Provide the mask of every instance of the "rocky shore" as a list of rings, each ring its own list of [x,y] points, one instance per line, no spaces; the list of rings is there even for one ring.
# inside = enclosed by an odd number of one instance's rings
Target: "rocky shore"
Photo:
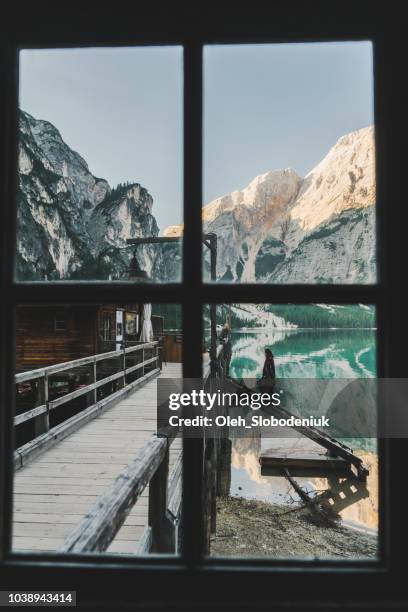
[[[317,523],[308,509],[291,508],[237,497],[217,499],[217,530],[211,541],[211,554],[215,556],[265,556],[275,558],[294,558],[327,559],[331,558],[342,559],[375,558],[377,551],[377,536],[342,526],[340,522],[324,525]]]

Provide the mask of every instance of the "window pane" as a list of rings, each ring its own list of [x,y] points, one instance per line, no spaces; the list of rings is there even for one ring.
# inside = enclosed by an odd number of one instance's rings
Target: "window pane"
[[[134,556],[155,553],[177,554],[181,516],[182,476],[182,439],[174,439],[167,452],[167,439],[157,437],[157,380],[166,377],[176,379],[181,377],[182,337],[180,309],[179,305],[123,304],[98,304],[59,306],[46,304],[17,307],[16,342],[15,465],[13,511],[13,552],[32,551],[54,553],[108,553]],[[56,320],[66,326],[54,327]]]
[[[376,192],[373,114],[373,86],[372,47],[370,42],[206,46],[204,58],[204,199],[203,216],[204,232],[217,234],[216,280],[225,282],[300,283],[376,283],[375,242],[375,212]],[[204,248],[204,278],[210,281],[210,253]]]
[[[18,280],[119,280],[167,282],[181,280],[180,241],[157,240],[168,225],[182,223],[182,47],[145,47],[140,48],[24,50],[20,52],[18,217],[16,276]],[[129,245],[128,239],[139,240],[139,244]]]
[[[323,559],[376,558],[378,553],[378,465],[375,388],[376,382],[376,350],[375,307],[367,305],[218,304],[216,308],[216,369],[219,388],[223,391],[239,393],[240,406],[247,392],[254,401],[263,393],[278,393],[279,404],[237,410],[235,405],[225,411],[230,420],[240,414],[246,423],[227,423],[215,444],[216,486],[205,476],[207,501],[217,490],[216,503],[204,507],[212,507],[208,554],[218,556]],[[204,310],[205,372],[209,369],[213,318],[209,305]],[[371,416],[372,428],[355,428],[356,419],[364,419]],[[284,419],[293,425],[267,425],[270,417]],[[304,429],[299,430],[292,416],[305,419]],[[369,402],[366,392],[373,393]],[[214,417],[214,411],[204,413]],[[372,412],[363,412],[368,406]]]

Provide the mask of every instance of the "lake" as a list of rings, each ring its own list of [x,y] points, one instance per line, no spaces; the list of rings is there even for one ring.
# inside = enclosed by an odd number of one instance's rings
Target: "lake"
[[[267,330],[263,329],[258,331],[241,330],[232,332],[232,355],[230,375],[238,379],[253,379],[261,376],[264,357],[264,347],[270,347],[275,357],[276,373],[278,378],[348,378],[370,378],[376,376],[376,359],[375,330],[363,329],[331,330]],[[376,452],[376,440],[364,438],[345,442],[353,447],[369,466],[370,473],[366,483],[350,482],[337,478],[299,478],[295,479],[311,494],[331,487],[340,502],[337,509],[344,523],[351,527],[376,532],[378,525],[378,460]],[[257,499],[273,503],[288,504],[299,500],[287,480],[283,477],[261,475],[259,460],[260,453],[274,445],[276,439],[256,437],[233,440],[232,456],[231,495]],[[297,443],[293,437],[293,446]]]

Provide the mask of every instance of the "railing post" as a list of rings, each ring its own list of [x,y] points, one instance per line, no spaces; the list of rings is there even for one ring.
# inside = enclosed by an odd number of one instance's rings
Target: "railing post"
[[[42,405],[45,404],[47,408],[46,412],[40,415],[34,419],[34,432],[35,438],[49,431],[49,416],[48,393],[48,376],[46,371],[44,376],[38,380],[38,405]]]
[[[124,388],[126,385],[126,347],[124,343],[123,345],[123,352],[121,356],[120,357],[121,363],[120,367],[123,372],[123,376],[121,380],[121,388]]]
[[[145,368],[144,364],[145,358],[145,350],[143,347],[142,352],[142,364],[143,362],[142,371],[142,376],[146,375],[145,374]]]
[[[211,376],[214,377],[216,376],[217,368],[217,341],[216,318],[216,304],[210,304],[211,333],[210,356],[210,368]]]
[[[223,437],[221,441],[219,457],[217,469],[217,496],[224,497],[228,497],[231,485],[231,467],[232,445],[232,441],[227,437]]]
[[[160,358],[159,343],[158,341],[157,344],[155,346],[156,364],[156,368],[160,368],[161,371],[162,369],[162,359]]]
[[[149,525],[152,531],[152,546],[151,551],[161,553],[170,552],[174,552],[176,548],[174,525],[168,515],[168,484],[169,462],[169,445],[167,445],[167,449],[163,459],[149,483]]]
[[[97,365],[96,356],[94,356],[93,367],[93,382],[96,383],[97,381]],[[96,387],[93,391],[93,403],[96,404],[97,402],[97,389]]]
[[[214,526],[212,518],[213,512],[213,491],[212,482],[213,474],[212,470],[213,458],[214,440],[210,438],[204,441],[203,474],[202,472],[203,484],[203,513],[202,517],[203,525],[203,545],[204,553],[208,555],[210,552],[210,539],[213,526]]]
[[[94,405],[97,401],[97,391],[96,389],[92,389],[85,395],[86,399],[87,407]],[[90,385],[96,382],[96,358],[94,355],[91,363],[89,364],[90,368],[90,380],[89,385]]]

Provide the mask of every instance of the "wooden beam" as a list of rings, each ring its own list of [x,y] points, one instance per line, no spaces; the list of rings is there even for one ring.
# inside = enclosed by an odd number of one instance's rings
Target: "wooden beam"
[[[14,419],[14,425],[16,426],[33,418],[37,417],[37,416],[47,412],[47,407],[45,404],[38,406],[30,410],[15,416]]]
[[[162,459],[149,484],[149,525],[151,529],[152,536],[151,551],[158,553],[174,552],[175,548],[175,529],[173,524],[168,515],[168,485],[169,463],[169,445],[166,438],[157,438],[165,442],[165,452]]]
[[[126,368],[125,373],[128,374],[132,372],[142,368],[147,365],[157,360],[159,358],[156,356],[152,358],[150,358],[140,363],[130,367]]]
[[[159,342],[155,341],[154,342],[150,342],[137,345],[128,347],[127,346],[124,350],[126,354],[148,348],[154,348],[155,345],[156,347],[158,343]]]
[[[262,474],[266,473],[265,468],[312,469],[323,471],[328,470],[335,470],[343,472],[350,469],[350,462],[344,458],[316,452],[312,452],[307,450],[300,454],[295,454],[290,451],[286,452],[282,449],[272,449],[267,450],[261,454],[259,460],[262,470]]]
[[[100,361],[121,356],[124,352],[119,350],[115,350],[70,361],[63,363],[16,374],[15,377],[15,383],[18,384],[43,377],[47,374],[50,375],[85,365],[91,364],[95,361]],[[135,346],[126,348],[125,352],[128,353],[144,349],[145,348],[152,348],[159,343],[156,341],[145,343]]]
[[[159,469],[168,451],[167,441],[162,438],[152,437],[151,441],[147,444],[141,453],[135,458],[112,484],[106,493],[99,498],[80,524],[65,541],[60,552],[70,553],[102,552],[106,550],[119,530],[140,495]]]
[[[32,440],[26,444],[18,448],[14,454],[14,461],[16,470],[30,462],[33,459],[71,434],[76,431],[89,421],[95,418],[110,407],[112,403],[119,401],[138,387],[144,385],[152,378],[157,377],[161,371],[157,368],[123,388],[99,401],[95,405],[91,406],[55,427],[49,430],[49,432]]]
[[[124,376],[126,374],[128,374],[137,369],[143,368],[147,364],[151,363],[158,358],[154,357],[129,368],[124,371],[120,371],[84,387],[80,388],[57,399],[49,402],[49,406],[50,410],[54,409],[61,405],[70,401],[106,384]]]
[[[290,427],[325,448],[334,455],[345,459],[356,468],[359,477],[365,479],[369,473],[368,469],[364,464],[361,458],[354,454],[351,448],[340,442],[326,433],[314,427],[298,426],[294,425]],[[294,416],[297,417],[283,407],[270,405],[265,412],[280,418],[287,419]],[[230,380],[231,383],[249,393],[254,391],[236,380]]]

